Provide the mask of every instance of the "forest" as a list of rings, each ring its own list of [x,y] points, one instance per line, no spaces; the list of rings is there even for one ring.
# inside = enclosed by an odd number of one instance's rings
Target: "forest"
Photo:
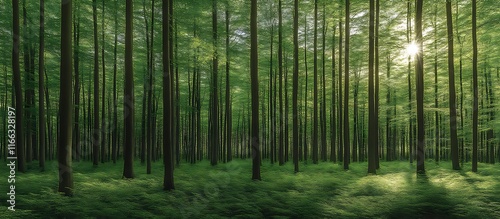
[[[495,0],[408,0],[404,1],[366,0],[64,0],[58,1],[0,0],[0,33],[0,97],[0,157],[3,161],[0,184],[4,193],[0,218],[500,218],[500,115],[500,33],[500,2]]]

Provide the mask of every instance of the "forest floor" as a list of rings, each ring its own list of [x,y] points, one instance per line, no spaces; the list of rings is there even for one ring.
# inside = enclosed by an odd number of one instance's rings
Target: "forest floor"
[[[0,218],[144,218],[224,218],[228,217],[241,218],[500,218],[500,165],[479,164],[479,173],[472,173],[470,163],[464,165],[463,171],[452,171],[450,162],[443,162],[438,165],[429,160],[426,164],[426,177],[416,177],[415,166],[405,162],[381,162],[377,175],[367,175],[367,163],[352,163],[349,171],[344,171],[340,165],[326,162],[317,165],[300,163],[301,172],[294,174],[291,162],[282,166],[272,165],[266,160],[261,169],[262,181],[251,181],[251,160],[236,160],[213,167],[206,161],[194,165],[182,163],[174,172],[176,190],[169,192],[162,191],[163,175],[162,161],[153,163],[153,171],[151,175],[146,174],[146,165],[141,165],[139,161],[135,161],[136,178],[131,180],[121,179],[123,163],[105,163],[94,169],[91,162],[74,162],[74,197],[66,197],[56,193],[58,183],[57,162],[49,162],[46,172],[39,172],[35,161],[28,173],[16,173],[16,212],[7,211],[8,203],[2,200],[4,208],[0,212]],[[0,182],[3,193],[2,197],[7,200],[7,180],[3,178]],[[2,172],[7,179],[7,167],[4,163]]]

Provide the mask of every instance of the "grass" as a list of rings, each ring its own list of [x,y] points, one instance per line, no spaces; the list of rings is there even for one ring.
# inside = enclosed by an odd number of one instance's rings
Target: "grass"
[[[131,180],[121,179],[123,163],[114,164],[108,163],[95,168],[88,162],[74,163],[74,197],[66,197],[57,193],[58,175],[56,162],[49,163],[46,172],[38,172],[36,162],[27,173],[16,173],[16,212],[7,211],[8,202],[2,201],[5,208],[0,211],[0,218],[178,218],[377,218],[500,218],[500,170],[499,165],[480,164],[478,173],[470,172],[470,164],[465,164],[463,171],[451,171],[451,163],[443,162],[438,165],[431,161],[426,163],[427,173],[425,177],[416,177],[415,167],[406,162],[382,162],[377,175],[367,175],[367,163],[352,163],[349,171],[344,171],[340,165],[331,163],[321,163],[317,165],[300,163],[301,172],[294,174],[291,162],[283,166],[268,164],[267,160],[261,167],[262,181],[251,181],[251,160],[236,160],[213,167],[206,161],[194,165],[183,164],[175,170],[175,182],[176,190],[169,192],[162,191],[163,169],[161,162],[153,163],[153,174],[149,175],[145,174],[146,167],[138,162],[135,163],[136,178]],[[7,180],[0,180],[0,187],[7,192]],[[7,169],[4,163],[2,172],[7,179]]]

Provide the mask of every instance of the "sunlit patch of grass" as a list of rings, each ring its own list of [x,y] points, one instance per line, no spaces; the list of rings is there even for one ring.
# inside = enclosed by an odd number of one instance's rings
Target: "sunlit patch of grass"
[[[442,162],[438,164],[431,162],[426,163],[427,172],[426,177],[416,177],[414,164],[406,162],[380,162],[381,167],[375,175],[367,175],[367,163],[352,163],[348,171],[343,170],[343,165],[331,163],[310,164],[300,163],[300,172],[293,173],[293,164],[289,162],[282,166],[276,164],[272,165],[265,161],[262,166],[262,181],[251,181],[251,160],[237,160],[211,167],[207,160],[194,165],[183,164],[175,169],[176,190],[167,192],[162,190],[163,168],[161,162],[153,162],[153,174],[145,174],[145,165],[135,164],[136,179],[122,179],[121,175],[123,164],[100,164],[97,168],[86,162],[75,163],[74,170],[75,189],[73,197],[66,197],[57,193],[57,163],[49,163],[47,170],[42,172],[32,170],[27,173],[18,173],[16,184],[16,213],[0,211],[0,218],[89,217],[133,218],[264,218],[462,218],[491,218],[500,217],[500,168],[496,165],[481,164],[479,173],[471,173],[469,164],[464,165],[463,170],[457,171],[451,170],[451,162]],[[0,181],[0,186],[6,184]]]

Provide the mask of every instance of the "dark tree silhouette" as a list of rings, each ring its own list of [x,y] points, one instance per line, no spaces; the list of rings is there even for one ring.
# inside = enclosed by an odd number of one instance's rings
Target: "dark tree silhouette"
[[[61,53],[60,76],[60,96],[59,100],[60,128],[58,143],[59,180],[59,186],[58,191],[63,193],[68,196],[73,195],[72,152],[72,82],[72,35],[72,0],[68,0],[66,1],[62,1],[61,6]]]
[[[261,180],[260,171],[260,153],[259,130],[259,106],[258,77],[258,68],[257,29],[257,0],[251,0],[251,19],[250,23],[251,39],[250,69],[251,77],[251,110],[252,108],[251,116],[252,114],[251,123],[251,136],[252,158],[253,158],[252,165],[252,180]]]
[[[124,166],[123,177],[128,178],[134,178],[133,166],[134,142],[134,99],[134,89],[133,66],[132,56],[133,50],[133,4],[132,0],[126,0],[126,15],[125,44],[125,76],[124,99]],[[97,114],[93,116],[99,116]]]

